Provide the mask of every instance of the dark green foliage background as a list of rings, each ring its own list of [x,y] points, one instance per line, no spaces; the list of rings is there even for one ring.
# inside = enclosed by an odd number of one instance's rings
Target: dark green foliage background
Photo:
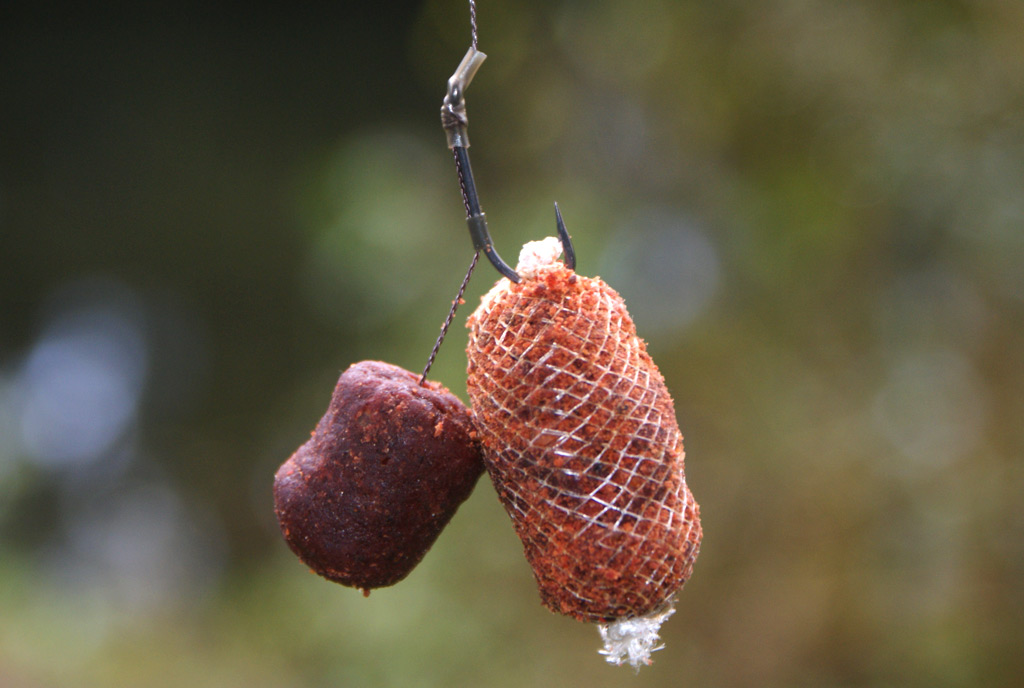
[[[706,544],[653,666],[639,674],[601,662],[596,630],[544,611],[508,521],[485,479],[422,564],[404,583],[366,598],[308,574],[277,535],[269,492],[273,472],[316,424],[340,370],[367,357],[421,370],[471,253],[453,168],[437,118],[446,80],[468,47],[468,12],[459,0],[332,4],[6,6],[0,13],[0,683],[5,686],[788,686],[1010,686],[1023,674],[1024,482],[1024,5],[1016,0],[481,1],[479,46],[489,55],[468,96],[476,177],[498,249],[512,263],[522,242],[554,233],[552,201],[560,202],[585,274],[599,274],[623,293],[674,395],[687,446],[687,478],[702,508]],[[84,302],[118,312],[143,345],[144,379],[109,443],[80,461],[47,461],[25,437],[27,373],[52,324]],[[497,275],[480,269],[432,375],[465,399],[464,318]],[[67,398],[44,421],[103,418],[104,409]]]

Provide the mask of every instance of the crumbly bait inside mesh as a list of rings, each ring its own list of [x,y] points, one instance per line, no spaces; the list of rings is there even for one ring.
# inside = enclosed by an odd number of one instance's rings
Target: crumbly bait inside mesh
[[[587,621],[607,621],[640,616],[661,608],[688,577],[700,546],[699,510],[686,485],[683,469],[683,445],[669,394],[619,296],[600,280],[581,277],[557,263],[540,266],[534,276],[517,285],[502,279],[469,320],[469,390],[489,472],[514,523],[535,574],[544,604],[553,610]]]

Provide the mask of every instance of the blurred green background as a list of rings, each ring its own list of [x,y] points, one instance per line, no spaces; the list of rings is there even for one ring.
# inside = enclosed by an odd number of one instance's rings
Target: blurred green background
[[[0,14],[0,685],[9,688],[100,686],[1010,686],[1024,675],[1024,8],[1020,0],[480,1],[480,48],[490,55],[468,93],[475,172],[498,250],[513,264],[522,242],[554,234],[552,202],[558,200],[575,240],[582,274],[600,275],[623,294],[673,394],[687,442],[687,480],[702,507],[705,545],[652,666],[634,674],[601,661],[596,630],[541,608],[518,542],[486,477],[418,569],[402,584],[363,596],[308,574],[276,533],[270,490],[274,469],[304,440],[325,408],[339,370],[368,357],[421,370],[471,254],[453,167],[437,117],[446,81],[469,45],[469,12],[461,0],[318,6],[186,4],[5,5]],[[486,264],[478,272],[432,375],[465,399],[464,318],[497,276]]]

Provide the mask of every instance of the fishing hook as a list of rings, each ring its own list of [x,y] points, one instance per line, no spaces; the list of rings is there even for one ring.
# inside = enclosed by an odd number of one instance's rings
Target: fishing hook
[[[513,282],[519,283],[522,279],[499,255],[495,249],[487,226],[486,217],[480,206],[468,153],[469,144],[465,92],[486,56],[474,44],[469,49],[448,82],[447,90],[441,109],[441,121],[447,136],[448,146],[453,153],[467,217],[467,223],[474,248],[478,253],[482,250],[493,266],[503,275]],[[556,203],[556,223],[567,267],[575,268],[575,252]]]

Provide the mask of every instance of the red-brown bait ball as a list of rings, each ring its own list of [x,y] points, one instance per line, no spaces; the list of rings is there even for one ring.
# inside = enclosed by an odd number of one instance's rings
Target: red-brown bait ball
[[[600,280],[580,276],[557,261],[527,271],[520,267],[521,284],[503,279],[487,294],[469,320],[468,388],[490,475],[522,541],[546,607],[587,622],[607,622],[663,614],[690,575],[701,541],[699,510],[685,481],[683,439],[676,421],[673,401],[659,372],[639,338],[621,297]]]
[[[484,468],[469,411],[461,401],[438,383],[429,381],[420,387],[418,375],[384,362],[365,361],[353,365],[340,376],[329,406],[312,435],[277,471],[274,483],[275,511],[285,540],[302,561],[322,577],[366,591],[393,584],[406,577],[427,552],[459,506],[468,497]]]

